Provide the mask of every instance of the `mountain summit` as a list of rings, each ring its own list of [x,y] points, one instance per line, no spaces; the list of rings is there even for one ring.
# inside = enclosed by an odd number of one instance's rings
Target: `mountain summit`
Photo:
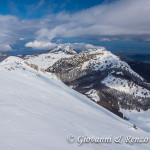
[[[60,45],[58,46],[57,46],[51,50],[51,53],[61,53],[62,52],[68,54],[73,54],[71,55],[76,54],[76,51],[69,46],[67,45]]]

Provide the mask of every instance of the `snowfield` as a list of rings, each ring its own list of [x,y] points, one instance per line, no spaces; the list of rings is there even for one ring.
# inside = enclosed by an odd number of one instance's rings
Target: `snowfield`
[[[126,144],[128,143],[117,144],[113,142],[110,144],[84,144],[80,147],[76,141],[71,144],[66,142],[66,137],[71,134],[75,137],[81,136],[98,137],[105,137],[112,136],[113,138],[119,136],[146,137],[150,138],[150,134],[138,128],[136,131],[133,127],[133,124],[123,120],[110,112],[94,103],[85,96],[73,90],[65,85],[53,75],[48,73],[44,73],[31,68],[24,60],[16,57],[10,57],[0,63],[0,119],[0,149],[3,150],[79,150],[128,150],[148,150],[150,146],[150,141],[146,144]]]

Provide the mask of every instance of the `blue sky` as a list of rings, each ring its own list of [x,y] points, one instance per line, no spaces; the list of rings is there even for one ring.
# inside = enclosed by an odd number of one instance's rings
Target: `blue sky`
[[[0,10],[1,14],[5,15],[8,14],[15,15],[21,18],[40,18],[47,15],[48,14],[55,13],[53,14],[58,13],[62,11],[66,11],[67,12],[72,13],[85,9],[98,5],[103,3],[107,3],[111,1],[111,0],[108,1],[104,0],[65,0],[5,0],[0,2]]]
[[[112,42],[117,43],[127,42],[131,43],[136,41],[150,43],[150,0],[85,0],[27,0],[6,0],[4,1],[0,1],[0,51],[8,51],[47,50],[59,44],[66,43],[71,45],[75,47],[77,42],[82,48],[95,47],[92,45],[104,45],[112,43]]]

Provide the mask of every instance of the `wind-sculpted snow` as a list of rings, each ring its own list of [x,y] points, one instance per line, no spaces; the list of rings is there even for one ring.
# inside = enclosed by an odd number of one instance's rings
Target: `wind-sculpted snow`
[[[128,144],[124,142],[121,144],[117,144],[113,141],[108,144],[103,143],[97,144],[92,143],[90,144],[86,143],[81,146],[80,147],[76,140],[73,144],[66,142],[66,137],[71,134],[76,138],[79,136],[98,137],[105,137],[112,136],[112,139],[123,135],[124,139],[127,136],[147,138],[150,135],[137,127],[139,129],[134,129],[132,124],[123,120],[100,106],[99,106],[83,95],[77,92],[65,85],[53,75],[50,73],[44,73],[31,67],[30,63],[17,57],[10,57],[0,63],[0,119],[0,149],[5,150],[57,150],[61,149],[66,150],[94,150],[98,149],[105,150],[111,150],[113,149],[118,150],[122,149],[123,150],[129,149],[136,150],[148,150],[150,146],[150,142],[143,144]]]

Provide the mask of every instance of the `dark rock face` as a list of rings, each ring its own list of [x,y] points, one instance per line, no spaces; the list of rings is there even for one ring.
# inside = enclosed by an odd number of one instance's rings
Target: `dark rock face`
[[[126,63],[121,61],[114,55],[104,49],[99,50],[92,50],[82,53],[77,54],[72,57],[59,60],[52,66],[45,71],[55,73],[64,83],[85,95],[90,98],[98,104],[102,106],[121,117],[123,117],[122,113],[118,112],[120,108],[127,109],[132,110],[130,109],[135,109],[139,111],[142,110],[146,110],[150,108],[150,85],[144,81],[144,79],[134,72]],[[120,85],[118,81],[122,80],[121,91],[118,87],[118,90],[108,85],[104,82],[106,77],[109,77],[110,75],[114,77],[114,80],[118,80],[116,83],[119,88]],[[99,100],[95,101],[93,97],[94,93],[90,95],[86,94],[91,90],[94,90],[96,94],[96,97],[99,97]],[[131,91],[136,89],[136,92],[126,92],[126,86],[131,89]],[[140,96],[139,92],[143,93]],[[129,83],[125,85],[125,82]],[[137,91],[140,89],[142,91]],[[141,88],[144,90],[143,92]]]

